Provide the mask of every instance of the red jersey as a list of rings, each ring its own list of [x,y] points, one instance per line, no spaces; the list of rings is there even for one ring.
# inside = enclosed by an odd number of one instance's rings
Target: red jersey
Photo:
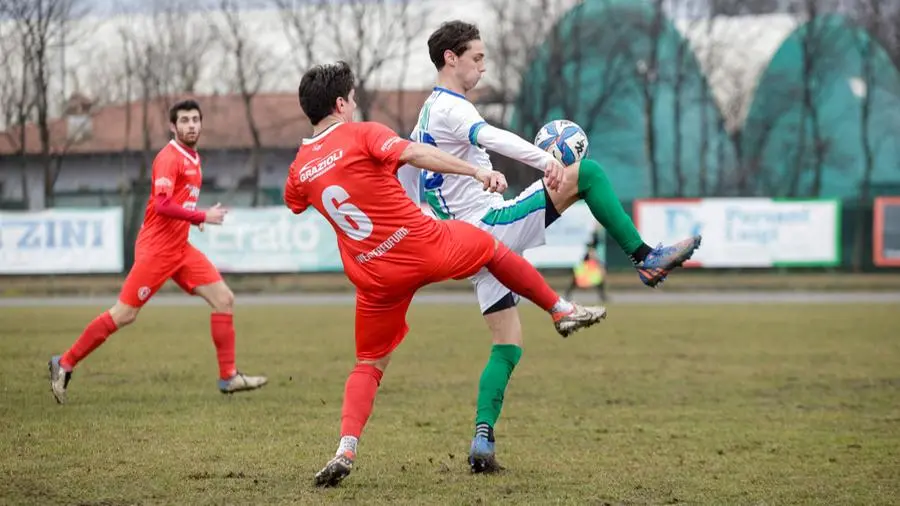
[[[188,238],[191,224],[187,221],[163,216],[156,212],[154,204],[155,198],[161,195],[171,199],[174,204],[189,210],[196,210],[202,182],[202,174],[199,153],[172,140],[157,154],[152,167],[151,194],[145,212],[143,224],[136,241],[136,255],[175,256],[182,254],[188,243]]]
[[[336,233],[345,273],[355,285],[370,288],[381,288],[422,278],[433,270],[428,252],[439,242],[441,231],[437,221],[424,215],[419,207],[409,199],[396,176],[401,154],[410,143],[379,123],[361,122],[357,123],[337,123],[310,139],[304,139],[290,168],[284,195],[286,205],[297,215],[312,206],[331,223]]]

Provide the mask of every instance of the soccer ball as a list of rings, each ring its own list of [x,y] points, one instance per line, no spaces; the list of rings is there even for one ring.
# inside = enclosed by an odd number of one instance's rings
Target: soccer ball
[[[566,166],[573,164],[586,156],[588,149],[588,139],[582,128],[574,122],[566,120],[554,120],[544,125],[535,137],[534,144],[540,148],[551,153],[556,159]]]

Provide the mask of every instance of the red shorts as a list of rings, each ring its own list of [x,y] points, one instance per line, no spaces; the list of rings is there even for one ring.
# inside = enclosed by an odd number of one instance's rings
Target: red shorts
[[[214,283],[222,280],[221,276],[217,269],[204,254],[192,246],[188,244],[182,256],[166,259],[149,255],[142,255],[137,258],[123,285],[119,298],[121,302],[133,307],[142,307],[164,284],[170,278],[187,293],[193,294],[196,287]]]
[[[441,222],[443,230],[439,238],[423,255],[431,258],[432,272],[423,274],[419,284],[407,287],[396,287],[386,290],[358,290],[356,302],[355,337],[357,358],[361,360],[377,360],[390,354],[404,339],[409,329],[406,320],[406,313],[417,289],[425,285],[451,279],[464,279],[472,276],[488,263],[495,255],[495,239],[488,233],[464,222],[450,220]]]

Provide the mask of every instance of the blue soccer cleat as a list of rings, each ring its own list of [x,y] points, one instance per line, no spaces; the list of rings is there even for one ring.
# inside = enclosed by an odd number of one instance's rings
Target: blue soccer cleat
[[[473,438],[470,449],[468,461],[473,473],[494,473],[503,470],[503,467],[499,465],[495,457],[495,442],[482,435],[478,435]]]
[[[660,245],[653,249],[643,261],[636,265],[640,279],[646,286],[655,287],[666,278],[669,272],[691,258],[696,250],[700,247],[702,237],[697,235],[667,247]]]

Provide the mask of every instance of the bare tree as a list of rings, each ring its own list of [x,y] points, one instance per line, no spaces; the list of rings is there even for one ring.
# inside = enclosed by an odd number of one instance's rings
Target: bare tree
[[[161,90],[164,95],[175,93],[194,94],[198,81],[208,65],[207,56],[214,43],[214,39],[210,24],[206,19],[196,13],[196,2],[188,0],[156,0],[156,18],[161,28],[157,32],[162,50],[165,55],[165,63],[169,77],[164,81],[165,89]]]
[[[134,47],[135,41],[128,30],[124,27],[120,27],[117,32],[119,42],[119,46],[122,50],[119,56],[120,60],[111,69],[109,76],[108,90],[115,98],[111,101],[122,103],[124,110],[124,121],[123,142],[119,149],[120,175],[120,183],[119,187],[120,197],[124,206],[133,189],[127,182],[130,180],[129,173],[132,162],[131,155],[132,149],[131,142],[133,114],[132,102],[135,98],[135,89],[141,86],[137,81],[137,74],[139,70]]]
[[[658,66],[648,67],[650,47],[657,37],[650,34],[654,16],[662,31],[662,20],[639,5],[619,5],[602,13],[605,21],[602,30],[598,30],[591,16],[587,15],[588,5],[580,4],[573,8],[545,34],[535,35],[539,42],[523,74],[513,76],[522,85],[517,102],[518,129],[525,135],[532,135],[544,122],[560,115],[577,121],[595,139],[616,138],[623,129],[630,129],[634,120],[628,105],[637,97],[637,104],[648,105],[643,91],[651,92],[651,101],[655,99],[660,80]],[[604,142],[593,147],[602,150],[604,159],[615,164],[616,159],[647,166],[635,158],[629,143]],[[654,134],[658,114],[648,118]],[[646,165],[658,166],[657,149],[653,148],[653,162]],[[648,160],[646,142],[643,147],[644,160]],[[648,144],[655,145],[655,139],[651,134]],[[521,32],[532,33],[531,29],[522,27]],[[645,121],[643,138],[648,139]],[[658,170],[652,169],[647,172],[658,175]]]
[[[403,60],[404,55],[413,50],[402,37],[396,37],[396,31],[400,30],[404,18],[413,15],[414,9],[421,8],[411,0],[348,0],[340,2],[329,2],[324,4],[324,18],[333,31],[332,37],[336,57],[345,61],[351,66],[357,80],[355,96],[361,118],[365,122],[371,119],[374,105],[377,100],[377,90],[383,86],[385,82],[378,82],[378,77],[389,66]]]
[[[705,38],[707,54],[704,67],[705,75],[708,76],[705,83],[701,86],[700,97],[701,116],[700,123],[699,163],[698,172],[700,197],[709,195],[708,178],[709,169],[708,167],[710,139],[710,126],[709,109],[714,103],[710,96],[710,89],[712,85],[711,72],[712,64],[715,60],[717,53],[716,49],[717,45],[712,40],[714,20],[714,14],[711,13],[705,24]]]
[[[699,185],[695,193],[705,194],[706,186],[708,143],[708,110],[710,103],[706,84],[703,79],[697,79],[698,75],[690,72],[690,68],[696,64],[695,55],[691,48],[691,40],[703,37],[694,32],[706,30],[706,37],[702,39],[703,46],[710,45],[712,23],[704,10],[705,6],[694,0],[668,0],[666,9],[677,23],[681,23],[681,33],[675,45],[674,67],[671,78],[673,97],[672,119],[673,123],[673,173],[675,185],[674,192],[676,196],[685,196],[688,184],[683,168],[684,140],[686,134],[683,122],[685,105],[699,107],[701,116],[699,133],[701,138],[700,156],[697,161],[699,168]],[[693,95],[694,91],[699,91],[698,97]]]
[[[648,26],[642,31],[647,37],[650,49],[645,59],[637,59],[636,72],[643,101],[644,131],[644,138],[646,158],[649,166],[652,196],[658,196],[660,189],[660,173],[657,152],[657,133],[655,121],[656,101],[660,85],[660,44],[664,31],[665,13],[663,7],[664,0],[653,0],[653,12]]]
[[[807,133],[807,123],[811,121],[814,134],[814,146],[813,150],[819,164],[818,110],[814,100],[814,74],[819,53],[822,46],[817,27],[820,22],[817,18],[818,12],[818,0],[806,0],[806,13],[809,17],[809,21],[804,28],[801,40],[801,111],[799,126],[797,130],[797,147],[788,185],[788,196],[798,196],[800,181],[806,167]]]
[[[417,50],[424,51],[424,47],[420,48],[414,47],[414,42],[421,34],[426,24],[426,13],[424,9],[418,10],[409,5],[398,19],[398,26],[396,30],[396,35],[399,45],[398,70],[396,74],[395,97],[395,103],[393,108],[387,101],[378,101],[381,112],[391,117],[397,130],[403,134],[407,134],[411,132],[414,126],[414,120],[410,123],[410,118],[414,117],[414,111],[407,111],[407,79],[409,72],[411,55]],[[418,106],[414,109],[418,111]]]
[[[589,130],[601,127],[601,123],[608,122],[609,107],[614,97],[623,90],[630,78],[630,36],[626,35],[627,28],[595,30],[581,14],[582,6],[577,6],[558,24],[552,25],[545,34],[541,23],[530,29],[511,29],[512,42],[500,42],[510,47],[519,47],[525,56],[511,54],[496,63],[510,84],[521,85],[519,103],[526,102],[531,106],[522,109],[522,128],[531,135],[548,119],[547,114],[553,109],[558,109],[567,119],[583,115],[587,120],[582,126]],[[586,68],[596,70],[601,80],[593,85],[589,95],[583,93]],[[519,32],[529,32],[534,41],[523,39]],[[616,20],[613,24],[627,24],[629,20]],[[555,9],[562,10],[562,6],[557,2]],[[537,81],[539,86],[532,86],[532,81]],[[524,44],[535,44],[531,48]]]
[[[77,0],[9,0],[9,4],[14,11],[13,20],[27,35],[28,46],[24,48],[23,57],[29,60],[30,79],[31,87],[34,93],[36,118],[41,151],[40,156],[44,174],[44,206],[53,206],[54,188],[59,175],[60,163],[54,163],[54,154],[51,142],[50,116],[53,105],[51,83],[55,78],[65,78],[55,66],[54,59],[65,46],[65,39],[70,21],[80,13]]]
[[[150,178],[153,158],[159,142],[168,132],[168,110],[173,100],[186,93],[192,93],[198,81],[211,64],[208,57],[213,35],[207,17],[193,9],[187,0],[149,0],[143,4],[147,10],[135,15],[124,5],[120,6],[121,17],[109,22],[118,23],[115,32],[117,39],[106,47],[106,52],[96,49],[107,60],[90,75],[95,92],[91,95],[96,104],[120,102],[124,110],[124,124],[123,141],[118,147],[122,180],[120,188],[125,214],[125,232],[126,244],[133,244],[141,224],[146,199],[150,192]],[[131,176],[133,164],[137,166],[137,175]],[[137,130],[138,142],[133,142],[132,137]],[[134,251],[128,250],[128,263]]]
[[[543,123],[552,109],[559,109],[563,116],[573,118],[580,115],[588,119],[582,126],[590,131],[607,122],[610,102],[630,79],[627,49],[634,34],[626,35],[626,29],[617,29],[616,22],[611,23],[612,29],[597,30],[582,14],[585,5],[569,0],[492,0],[488,5],[497,22],[493,33],[485,34],[490,53],[491,71],[485,80],[496,93],[494,100],[502,105],[497,119],[504,121],[508,118],[508,107],[519,101],[519,128],[525,136],[532,136]],[[601,81],[588,96],[583,91],[587,67],[598,71]]]
[[[875,38],[885,50],[896,68],[900,68],[900,3],[887,0],[854,0],[852,3],[851,16]],[[872,13],[876,8],[878,13],[877,23]]]
[[[826,135],[823,128],[819,103],[824,99],[823,93],[827,92],[830,79],[834,77],[833,68],[841,63],[837,60],[842,53],[837,45],[845,36],[845,29],[823,13],[838,7],[832,0],[803,0],[800,8],[807,22],[800,32],[801,74],[799,97],[801,108],[793,166],[787,182],[788,196],[818,196],[821,190],[824,170],[827,160],[838,161],[843,155],[836,151],[837,143]],[[805,192],[801,187],[804,177],[809,177],[810,171],[812,179]]]
[[[580,60],[556,61],[557,65],[551,65],[551,61],[570,48],[561,42],[561,36],[554,28],[557,23],[566,23],[559,18],[573,2],[568,0],[489,0],[483,17],[493,17],[490,30],[483,30],[481,34],[488,51],[488,71],[482,80],[483,94],[478,98],[486,121],[502,126],[511,127],[526,138],[532,138],[544,122],[553,106],[565,107],[564,99],[571,103],[576,99],[557,90],[568,88],[572,95],[580,93],[579,88],[560,83],[556,89],[546,84],[560,75],[565,65],[581,66]],[[521,167],[520,163],[500,157],[494,160],[496,166],[505,172],[512,187],[520,187],[531,183],[534,177],[533,170],[513,170]],[[518,117],[515,125],[510,125],[512,106],[517,103],[516,112]]]
[[[872,97],[879,84],[874,59],[877,42],[869,34],[877,34],[882,32],[882,0],[864,0],[857,11],[858,23],[867,30],[867,34],[858,35],[855,40],[860,59],[860,80],[858,93],[860,100],[860,143],[864,159],[863,176],[860,182],[859,197],[854,230],[854,242],[852,258],[853,269],[857,272],[861,270],[865,238],[865,225],[866,215],[862,210],[866,208],[870,202],[872,176],[875,166],[874,147],[871,133],[872,111]]]
[[[133,244],[139,230],[150,185],[150,175],[154,153],[154,135],[166,126],[154,122],[153,108],[162,108],[159,102],[165,102],[161,92],[166,86],[165,81],[169,79],[165,46],[158,42],[158,28],[166,29],[161,23],[165,11],[161,3],[155,3],[151,15],[144,17],[136,17],[118,31],[122,48],[122,76],[123,92],[126,99],[126,136],[122,146],[122,164],[130,163],[131,150],[138,150],[138,174],[128,187],[127,197],[130,201],[125,219],[125,234],[126,244]],[[139,100],[140,145],[130,146],[132,115],[131,99]],[[163,124],[167,122],[167,114],[157,109],[157,117],[162,117]],[[133,251],[129,250],[129,256],[133,255]]]
[[[558,0],[490,0],[487,5],[489,12],[496,20],[493,32],[481,34],[486,40],[490,55],[491,69],[484,80],[496,92],[491,101],[501,104],[497,117],[498,121],[505,122],[509,116],[509,107],[515,102],[525,75],[543,46],[549,46],[549,52],[560,53],[564,47],[559,42],[559,36],[550,33],[561,12],[571,3]],[[536,129],[532,128],[529,132],[533,134]],[[542,117],[534,121],[543,121]]]
[[[779,0],[755,0],[751,2],[740,0],[711,0],[710,2],[712,9],[717,15],[734,16],[761,14],[768,14],[777,11],[781,6]]]
[[[504,124],[509,118],[508,107],[516,103],[516,130],[526,138],[532,138],[545,122],[560,116],[576,121],[592,136],[620,128],[625,120],[615,106],[615,98],[621,96],[633,80],[633,61],[629,48],[633,41],[633,33],[630,29],[630,19],[616,19],[599,31],[584,14],[585,5],[565,0],[533,0],[527,1],[493,0],[489,5],[497,20],[494,32],[481,34],[486,38],[490,61],[490,70],[485,80],[495,93],[491,101],[499,104],[496,120]],[[518,186],[533,181],[533,171],[508,171],[511,185]],[[603,152],[607,158],[614,158],[617,152]]]
[[[31,46],[30,34],[21,23],[6,24],[0,40],[2,43],[0,59],[0,108],[2,112],[2,122],[4,133],[10,146],[14,146],[20,162],[21,180],[21,189],[24,207],[29,209],[29,193],[26,145],[27,123],[30,118],[34,104],[29,82],[31,74],[31,60],[26,53]],[[33,6],[25,2],[11,2],[0,5],[0,18],[18,19],[22,17],[31,15],[30,10]],[[17,128],[10,128],[13,124]]]
[[[252,202],[253,207],[259,205],[260,197],[259,181],[262,162],[262,140],[258,120],[255,116],[253,106],[254,99],[264,86],[272,70],[273,64],[268,51],[254,42],[251,29],[247,26],[238,9],[237,3],[233,0],[221,0],[220,7],[225,27],[219,35],[221,41],[228,53],[229,66],[233,72],[232,88],[239,93],[242,101],[245,120],[250,133],[252,143],[250,155],[250,163],[253,193]]]
[[[321,34],[320,28],[325,22],[325,10],[328,5],[324,2],[312,2],[293,0],[272,0],[273,4],[279,11],[284,33],[292,49],[290,53],[299,75],[317,62],[317,49],[321,49],[317,44],[317,39]]]
[[[679,37],[676,47],[674,75],[672,79],[673,97],[673,173],[675,181],[675,196],[684,197],[687,183],[683,168],[683,142],[685,134],[683,120],[683,108],[685,104],[699,106],[701,117],[701,144],[699,164],[699,180],[698,191],[702,196],[706,191],[708,140],[708,131],[704,131],[708,126],[708,109],[710,105],[706,81],[689,72],[690,67],[697,62],[690,46],[691,34],[705,26],[707,33],[706,43],[709,44],[709,33],[712,23],[702,17],[695,2],[686,1],[681,3],[679,14],[689,20],[684,29],[685,34]],[[695,90],[699,91],[699,97],[694,97],[691,93]]]

